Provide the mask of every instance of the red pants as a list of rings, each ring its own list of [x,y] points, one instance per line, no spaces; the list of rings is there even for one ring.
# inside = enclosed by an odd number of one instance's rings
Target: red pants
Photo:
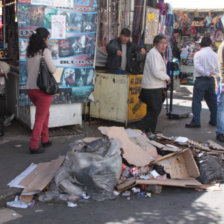
[[[39,148],[39,141],[41,137],[41,142],[44,143],[49,141],[49,132],[48,128],[49,118],[49,110],[51,103],[52,99],[52,95],[45,94],[45,93],[40,90],[36,89],[29,89],[28,92],[29,97],[36,107],[35,123],[33,128],[31,140],[30,138],[30,148]]]

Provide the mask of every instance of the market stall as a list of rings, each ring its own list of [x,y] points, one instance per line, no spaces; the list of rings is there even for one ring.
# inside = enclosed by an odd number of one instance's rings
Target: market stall
[[[181,82],[184,83],[193,84],[193,79],[192,75],[194,70],[193,63],[193,57],[195,53],[201,48],[199,44],[202,37],[206,35],[210,36],[213,44],[213,49],[217,52],[218,47],[223,39],[224,35],[224,9],[213,9],[209,10],[205,9],[196,9],[198,10],[192,9],[179,9],[174,11],[175,19],[175,27],[179,32],[181,37],[178,41],[178,44],[181,50],[181,55],[180,53],[181,61],[181,68],[182,78]]]
[[[12,1],[10,11],[8,9],[9,2],[3,2],[3,11],[5,23],[9,26],[4,26],[5,34],[11,32],[8,38],[4,39],[4,50],[13,62],[15,67],[14,71],[10,73],[7,85],[7,99],[13,99],[14,107],[9,107],[10,113],[15,113],[17,118],[32,128],[35,120],[35,108],[31,102],[27,94],[26,87],[27,76],[26,69],[26,50],[30,36],[36,28],[41,27],[47,28],[51,34],[49,45],[57,70],[54,76],[59,85],[59,93],[53,96],[53,101],[50,109],[51,117],[50,115],[49,127],[54,127],[77,124],[82,124],[82,103],[88,101],[88,97],[93,90],[94,62],[97,22],[97,0],[79,1],[78,0],[72,1],[66,0],[62,1],[48,0],[20,0],[17,2]],[[16,49],[11,49],[14,45]],[[13,29],[14,26],[19,29]],[[13,14],[9,15],[12,10]],[[13,35],[12,31],[16,32]]]
[[[172,13],[172,7],[164,2],[163,0],[158,1],[133,0],[129,1],[119,0],[110,0],[108,4],[100,4],[104,1],[99,1],[99,17],[103,18],[100,22],[98,41],[96,61],[96,66],[100,67],[96,72],[94,93],[93,91],[94,101],[90,105],[90,116],[96,118],[111,120],[121,122],[127,124],[129,122],[140,120],[146,115],[146,105],[139,100],[138,97],[140,93],[143,69],[135,69],[138,71],[120,75],[106,73],[105,66],[107,57],[106,46],[110,40],[118,37],[121,29],[128,28],[132,31],[132,41],[137,44],[142,44],[146,46],[147,50],[151,49],[154,37],[159,33],[164,34],[168,42],[168,48],[166,54],[166,60],[167,62],[172,60],[172,39],[174,20],[174,16]],[[117,21],[115,18],[115,9],[118,9]],[[107,13],[111,10],[111,14]]]

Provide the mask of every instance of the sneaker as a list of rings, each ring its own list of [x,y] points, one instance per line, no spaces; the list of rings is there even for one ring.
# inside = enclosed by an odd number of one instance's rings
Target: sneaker
[[[185,128],[200,128],[201,126],[202,125],[193,124],[195,123],[191,123],[189,124],[185,124]]]
[[[216,137],[217,140],[221,142],[224,142],[224,134],[217,134]]]
[[[52,145],[52,141],[47,141],[49,142],[41,143],[42,147],[50,147]]]

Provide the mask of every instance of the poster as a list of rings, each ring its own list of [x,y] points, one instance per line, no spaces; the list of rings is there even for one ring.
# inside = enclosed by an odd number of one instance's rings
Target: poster
[[[57,104],[87,102],[89,94],[94,90],[93,81],[95,72],[93,67],[95,54],[97,21],[97,0],[65,0],[61,1],[51,0],[19,0],[18,5],[19,46],[20,48],[20,80],[19,103],[20,106],[24,106],[32,104],[27,94],[26,85],[27,78],[26,63],[26,51],[30,37],[38,27],[44,27],[48,29],[51,35],[49,40],[48,47],[51,51],[54,63],[57,68],[57,72],[54,75],[58,83],[60,89],[59,93],[53,96],[52,104]]]
[[[31,4],[34,5],[40,5],[49,6],[53,6],[53,0],[31,0]]]
[[[52,15],[51,18],[51,24],[52,22],[51,29],[51,38],[54,39],[65,39],[66,37],[66,16],[64,15]]]
[[[146,15],[145,32],[145,39],[144,43],[147,44],[153,44],[153,40],[156,35],[158,34],[159,18],[159,10],[154,8],[148,7],[146,7]]]
[[[73,1],[75,0],[59,0],[61,1],[57,0],[52,0],[54,1],[53,5],[55,6],[53,7],[60,7],[69,8],[73,8]]]

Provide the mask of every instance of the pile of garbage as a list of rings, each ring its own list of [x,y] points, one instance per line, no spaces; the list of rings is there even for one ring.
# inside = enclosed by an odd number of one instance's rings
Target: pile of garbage
[[[170,186],[201,189],[208,189],[215,184],[224,180],[224,148],[213,141],[209,141],[204,144],[190,140],[184,137],[167,137],[161,134],[147,136],[139,131],[132,129],[125,129],[121,127],[100,127],[99,129],[104,136],[101,138],[87,138],[76,141],[71,145],[71,149],[65,157],[61,157],[48,163],[42,163],[35,166],[34,165],[22,174],[23,178],[19,178],[18,185],[24,189],[19,199],[30,203],[34,195],[38,195],[39,201],[44,202],[60,201],[73,202],[80,200],[85,200],[90,198],[99,201],[116,198],[119,194],[129,197],[132,194],[136,194],[140,197],[151,197],[151,193],[159,194],[162,190],[162,186]],[[217,191],[220,186],[215,185]]]

